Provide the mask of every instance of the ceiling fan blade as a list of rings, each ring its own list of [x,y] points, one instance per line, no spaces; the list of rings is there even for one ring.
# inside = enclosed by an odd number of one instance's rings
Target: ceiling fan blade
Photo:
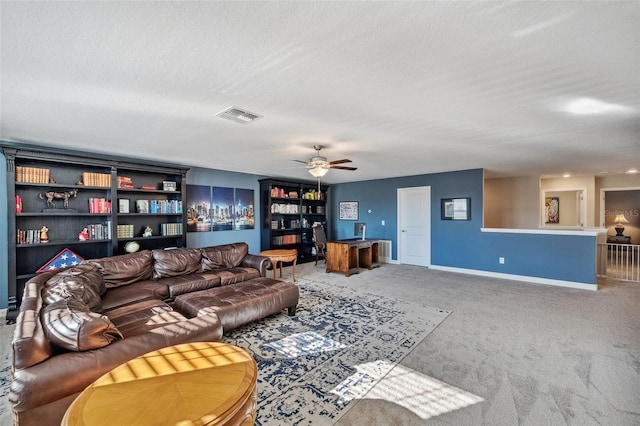
[[[333,165],[328,166],[333,169],[337,169],[353,171],[357,170],[357,168],[355,167],[353,167],[339,166]]]
[[[340,164],[352,162],[352,160],[346,159],[343,159],[339,160],[335,160],[328,163],[331,165]]]
[[[290,161],[298,162],[306,164],[308,164],[308,161],[298,160],[292,160]]]

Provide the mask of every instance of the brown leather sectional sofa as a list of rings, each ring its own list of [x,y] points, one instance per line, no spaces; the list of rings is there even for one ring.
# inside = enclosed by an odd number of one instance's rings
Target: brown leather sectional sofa
[[[10,400],[16,425],[59,424],[66,410],[78,393],[100,376],[117,366],[140,355],[166,346],[197,341],[219,341],[225,331],[287,309],[293,316],[300,293],[295,285],[266,278],[266,269],[271,265],[268,258],[249,254],[245,242],[210,247],[147,251],[87,261],[79,265],[62,271],[39,274],[27,282],[12,344],[14,353]]]

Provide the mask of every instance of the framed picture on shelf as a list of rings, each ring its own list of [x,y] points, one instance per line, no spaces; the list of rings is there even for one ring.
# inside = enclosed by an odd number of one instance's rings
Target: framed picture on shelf
[[[441,199],[441,220],[470,220],[470,198],[448,198],[446,199]]]
[[[344,201],[339,203],[339,220],[358,220],[358,215],[359,211],[358,202],[356,201]]]

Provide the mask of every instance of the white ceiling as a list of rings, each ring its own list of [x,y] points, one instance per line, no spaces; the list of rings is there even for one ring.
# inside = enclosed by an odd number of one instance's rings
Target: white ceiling
[[[574,175],[615,174],[640,166],[640,2],[578,2],[574,1],[472,2],[72,2],[1,1],[1,35],[1,139],[120,154],[210,168],[292,178],[311,178],[302,164],[290,160],[313,157],[313,144],[326,145],[322,153],[330,160],[350,158],[357,172],[333,170],[322,180],[333,183],[484,167],[490,176]],[[608,113],[579,115],[562,111],[564,103],[588,97],[610,106]],[[214,115],[233,104],[265,117],[245,126]]]

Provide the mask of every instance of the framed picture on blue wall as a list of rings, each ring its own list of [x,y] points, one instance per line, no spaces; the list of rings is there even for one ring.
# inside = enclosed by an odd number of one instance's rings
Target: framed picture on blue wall
[[[343,201],[339,203],[339,220],[358,220],[358,201]]]
[[[470,198],[448,198],[446,199],[441,199],[441,220],[470,220]]]

